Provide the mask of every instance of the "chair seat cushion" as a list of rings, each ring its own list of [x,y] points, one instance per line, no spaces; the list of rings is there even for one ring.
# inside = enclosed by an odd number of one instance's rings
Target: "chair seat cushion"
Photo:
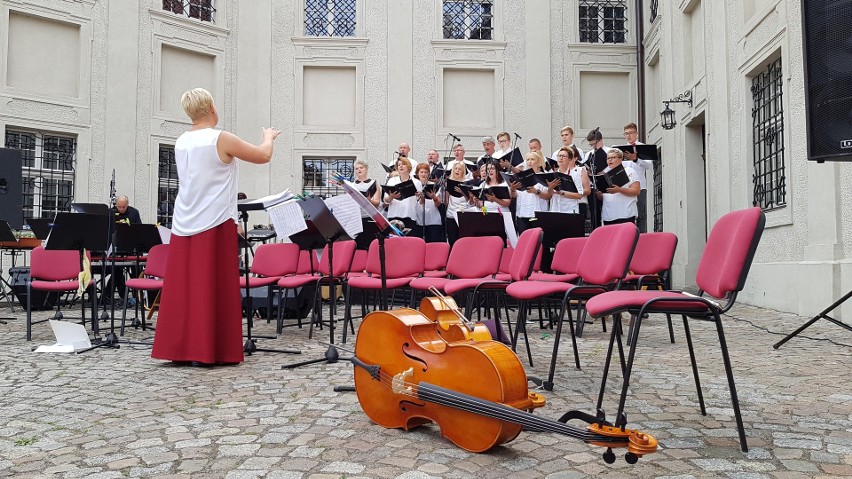
[[[588,300],[585,307],[591,316],[598,317],[625,311],[637,311],[647,302],[656,298],[665,298],[680,299],[684,301],[666,301],[657,303],[648,308],[647,312],[682,311],[707,311],[707,306],[691,297],[678,292],[668,291],[644,290],[637,291],[633,290],[619,290],[600,294]]]
[[[311,283],[317,283],[321,277],[317,275],[297,274],[298,275],[287,276],[280,278],[277,283],[279,287],[286,289],[291,289],[304,286]]]
[[[125,283],[127,287],[133,289],[152,290],[161,289],[163,284],[163,280],[159,279],[149,278],[134,278],[132,279],[128,279]]]
[[[263,287],[271,285],[276,283],[282,278],[279,276],[259,277],[249,276],[248,281],[249,288]],[[246,288],[246,276],[240,276],[239,281],[240,288]]]
[[[74,291],[78,289],[80,283],[76,280],[64,281],[54,281],[32,280],[31,283],[31,288],[39,290],[52,291]],[[93,284],[90,279],[89,285]]]
[[[516,299],[523,300],[529,300],[548,296],[559,293],[563,294],[570,289],[576,286],[570,283],[537,281],[518,281],[509,285],[506,290],[507,294]]]
[[[449,274],[445,271],[425,271],[423,275],[423,277],[432,278],[444,278]]]
[[[430,287],[434,287],[439,290],[443,290],[445,285],[451,280],[447,278],[422,277],[420,278],[415,278],[410,282],[409,286],[413,289],[424,291],[429,290]]]
[[[380,277],[368,277],[360,277],[350,278],[348,282],[350,288],[367,289],[381,289],[382,286]],[[390,289],[399,288],[408,285],[413,279],[409,277],[402,278],[386,279],[386,287]]]
[[[531,274],[529,279],[533,281],[556,282],[572,282],[576,281],[579,277],[579,275],[572,273],[555,273],[535,272]]]
[[[478,285],[482,288],[493,287],[503,289],[510,283],[492,278],[480,278],[478,279],[458,279],[449,281],[444,287],[444,292],[447,294],[452,295],[463,290],[476,288]]]
[[[493,279],[497,281],[499,281],[508,282],[512,280],[511,274],[507,273],[496,273]]]

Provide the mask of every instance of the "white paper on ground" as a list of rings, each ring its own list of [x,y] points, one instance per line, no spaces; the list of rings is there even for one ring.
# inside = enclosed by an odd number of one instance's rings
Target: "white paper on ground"
[[[84,349],[92,346],[84,326],[80,324],[63,321],[51,320],[49,322],[56,337],[57,342],[53,345],[42,345],[35,349],[35,352],[55,352],[70,353],[80,349]]]

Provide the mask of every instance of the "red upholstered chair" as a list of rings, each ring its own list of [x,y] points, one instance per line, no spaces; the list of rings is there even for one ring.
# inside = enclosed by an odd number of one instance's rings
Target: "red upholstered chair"
[[[670,272],[678,240],[674,233],[666,232],[641,233],[630,266],[630,272],[623,282],[623,289],[631,289],[654,288],[659,290],[664,289],[670,289]],[[666,314],[671,344],[675,342],[671,314]],[[630,327],[632,331],[634,323],[631,321]],[[629,331],[628,338],[632,335]]]
[[[567,309],[576,367],[580,367],[575,337],[574,320],[571,311],[571,303],[576,301],[578,313],[578,335],[584,320],[584,303],[589,299],[606,291],[619,288],[622,280],[625,276],[639,235],[637,227],[630,223],[624,223],[599,227],[594,230],[587,240],[577,264],[577,272],[580,276],[580,282],[576,285],[570,283],[537,281],[522,281],[513,283],[507,287],[506,293],[520,302],[524,302],[557,295],[561,295],[561,310],[558,318],[548,379],[543,384],[546,390],[552,390],[554,376],[565,313]],[[526,336],[524,308],[519,308],[517,330],[514,339],[522,333]]]
[[[741,448],[744,452],[748,450],[734,379],[720,315],[732,308],[738,294],[743,288],[765,225],[765,215],[759,207],[731,212],[718,219],[708,238],[696,274],[697,296],[681,292],[646,290],[607,292],[589,300],[587,306],[589,314],[595,317],[615,315],[604,372],[598,402],[598,409],[601,408],[614,343],[621,347],[620,330],[617,326],[622,312],[628,312],[635,316],[635,325],[630,340],[630,348],[624,372],[624,377],[616,420],[623,422],[622,418],[642,319],[650,313],[681,314],[702,416],[706,413],[689,326],[688,319],[696,319],[713,322],[717,330],[723,362],[727,377]],[[718,303],[715,299],[724,300],[724,304]]]
[[[260,245],[255,252],[250,269],[251,276],[240,275],[239,286],[241,290],[245,290],[247,278],[249,289],[259,288],[263,287],[267,288],[267,318],[272,318],[272,304],[273,292],[277,287],[277,283],[282,277],[295,274],[298,268],[300,250],[298,245],[291,243],[271,243]]]
[[[349,273],[346,277],[352,277],[366,274],[367,254],[367,250],[356,249],[353,258]]]
[[[391,237],[384,240],[385,272],[385,284],[386,290],[393,290],[407,286],[414,278],[411,276],[424,272],[426,244],[422,238],[414,237]],[[354,290],[380,292],[382,288],[382,267],[378,240],[374,240],[369,247],[366,270],[369,275],[350,278],[347,282],[345,288],[345,312],[343,342],[347,341],[347,324],[352,328],[351,302]]]
[[[415,278],[411,281],[410,286],[413,290],[424,292],[428,291],[431,286],[443,292],[445,284],[454,279],[465,278],[469,279],[492,278],[498,271],[504,244],[504,240],[497,236],[487,236],[485,237],[467,237],[459,238],[452,246],[447,263],[447,277],[440,278],[428,277]]]
[[[577,273],[577,266],[587,239],[586,237],[564,238],[558,242],[555,249],[551,266],[552,273],[547,273],[539,271],[532,273],[529,279],[535,281],[560,282],[575,282],[581,277]]]
[[[157,291],[158,298],[162,287],[165,274],[169,247],[168,244],[160,244],[154,246],[149,250],[141,277],[128,279],[125,283],[125,291],[124,298],[129,298],[128,292],[131,290],[142,291]],[[122,312],[122,321],[120,335],[124,337],[127,307],[126,300]],[[133,324],[136,325],[138,319],[139,313],[143,303],[140,299],[134,306],[134,319]],[[146,317],[143,313],[141,323],[142,329],[146,331]]]
[[[78,277],[81,270],[81,261],[80,253],[75,250],[47,250],[40,246],[32,250],[30,261],[30,278],[27,282],[27,321],[26,337],[27,341],[32,341],[32,325],[47,321],[51,319],[62,319],[60,308],[61,301],[57,299],[54,317],[35,321],[32,320],[32,290],[38,290],[52,292],[57,294],[64,293],[76,292],[79,286]],[[94,283],[90,280],[86,292],[90,295],[91,303],[93,330],[97,331],[96,320],[97,306],[95,302]],[[81,300],[81,320],[85,325],[85,302]]]
[[[510,246],[506,246],[503,250],[498,271],[494,278],[502,281],[508,281],[510,278],[510,267],[512,256],[514,252],[514,248]]]
[[[426,244],[426,253],[423,277],[446,277],[447,274],[446,269],[450,252],[450,244],[443,242],[431,242]]]

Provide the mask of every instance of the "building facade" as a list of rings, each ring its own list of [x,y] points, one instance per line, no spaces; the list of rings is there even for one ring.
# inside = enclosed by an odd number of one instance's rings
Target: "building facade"
[[[767,210],[767,228],[742,301],[809,315],[852,286],[849,251],[852,240],[851,194],[840,185],[848,165],[807,163],[804,139],[804,95],[799,0],[745,0],[741,2],[605,0],[427,0],[423,1],[295,0],[0,0],[0,125],[6,146],[23,150],[23,216],[46,216],[69,207],[71,201],[108,203],[113,170],[117,192],[129,195],[145,221],[168,224],[177,181],[173,165],[173,142],[190,125],[179,105],[180,93],[197,85],[211,90],[219,108],[221,126],[251,141],[260,141],[261,126],[283,129],[270,165],[242,165],[239,185],[251,198],[290,188],[332,194],[326,183],[330,171],[348,174],[355,159],[368,160],[373,178],[385,179],[380,164],[391,162],[400,142],[410,143],[413,157],[422,161],[431,147],[446,156],[458,136],[472,158],[482,153],[480,138],[504,130],[517,135],[523,151],[532,137],[541,139],[545,153],[557,148],[561,126],[573,126],[579,148],[587,132],[600,127],[607,145],[619,145],[625,123],[638,122],[644,142],[658,145],[662,160],[649,179],[649,228],[676,232],[680,240],[674,268],[674,285],[691,285],[708,231],[716,218],[729,211],[757,204]],[[680,97],[692,103],[669,103],[678,125],[665,131],[659,120],[664,101]],[[261,213],[252,213],[251,223],[267,222]]]

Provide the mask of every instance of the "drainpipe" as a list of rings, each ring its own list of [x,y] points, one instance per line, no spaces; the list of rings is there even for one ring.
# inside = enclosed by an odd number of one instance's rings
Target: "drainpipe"
[[[645,85],[644,56],[645,58],[643,41],[644,37],[644,27],[643,4],[642,0],[635,0],[636,16],[637,27],[636,32],[637,78],[637,89],[638,103],[637,107],[638,113],[637,124],[640,134],[641,141],[647,142],[645,125],[646,121]]]

